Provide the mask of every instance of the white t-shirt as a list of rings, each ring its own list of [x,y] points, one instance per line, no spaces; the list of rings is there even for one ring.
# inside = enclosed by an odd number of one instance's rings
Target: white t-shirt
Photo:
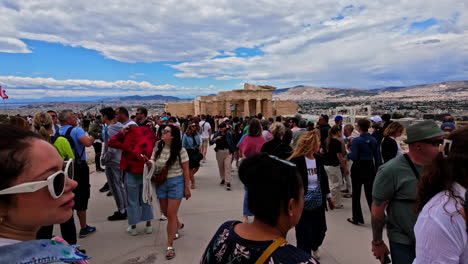
[[[314,159],[310,159],[306,157],[305,158],[308,176],[308,190],[315,190],[318,185],[318,178],[316,160]]]
[[[200,121],[199,123],[200,131],[200,136],[202,139],[209,138],[209,131],[211,128],[210,124],[208,122],[204,121]]]
[[[414,229],[416,240],[416,258],[412,264],[440,263],[449,264],[468,264],[468,239],[465,221],[459,212],[462,207],[463,200],[450,197],[447,191],[442,191],[434,196],[424,207],[419,215],[416,223]],[[464,197],[466,189],[457,183],[455,183],[452,188],[455,196]]]

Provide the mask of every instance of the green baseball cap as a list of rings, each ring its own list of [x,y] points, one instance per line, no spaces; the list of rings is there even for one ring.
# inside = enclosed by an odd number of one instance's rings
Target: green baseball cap
[[[406,129],[407,135],[407,139],[403,141],[408,144],[432,138],[446,135],[446,133],[440,129],[436,122],[435,122],[431,120],[427,120],[429,121],[424,121],[410,126]]]

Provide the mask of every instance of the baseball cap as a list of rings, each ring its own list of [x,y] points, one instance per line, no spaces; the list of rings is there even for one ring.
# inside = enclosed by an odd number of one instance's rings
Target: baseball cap
[[[376,123],[382,122],[382,120],[380,116],[374,116],[370,118],[371,120],[372,121]]]
[[[337,115],[334,120],[336,121],[340,121],[344,119],[343,118],[341,115]]]
[[[164,121],[168,121],[169,119],[166,117],[164,117],[160,120]]]
[[[226,128],[226,124],[223,122],[219,124],[218,127],[219,128]]]

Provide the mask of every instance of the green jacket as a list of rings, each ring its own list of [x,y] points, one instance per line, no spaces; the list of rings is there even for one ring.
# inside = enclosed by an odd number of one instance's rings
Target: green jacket
[[[100,124],[95,122],[95,123],[92,124],[88,132],[88,133],[96,139],[102,139],[102,132],[103,128]]]

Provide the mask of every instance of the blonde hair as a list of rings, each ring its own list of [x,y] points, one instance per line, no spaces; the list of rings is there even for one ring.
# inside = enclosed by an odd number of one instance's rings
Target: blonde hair
[[[401,123],[397,122],[393,122],[384,130],[383,135],[386,137],[391,136],[400,131],[403,133],[404,129],[404,127]]]
[[[43,137],[46,141],[50,142],[50,131],[49,131],[52,127],[53,122],[51,117],[48,113],[40,112],[35,115],[33,119],[33,125],[34,131]]]
[[[308,155],[313,149],[318,149],[320,145],[320,133],[318,129],[314,129],[313,131],[308,131],[301,135],[299,139],[293,154],[287,159],[290,160],[297,157],[304,156]]]
[[[278,122],[274,122],[270,127],[270,129],[269,129],[274,138],[281,138],[285,133],[285,127],[282,123]]]

